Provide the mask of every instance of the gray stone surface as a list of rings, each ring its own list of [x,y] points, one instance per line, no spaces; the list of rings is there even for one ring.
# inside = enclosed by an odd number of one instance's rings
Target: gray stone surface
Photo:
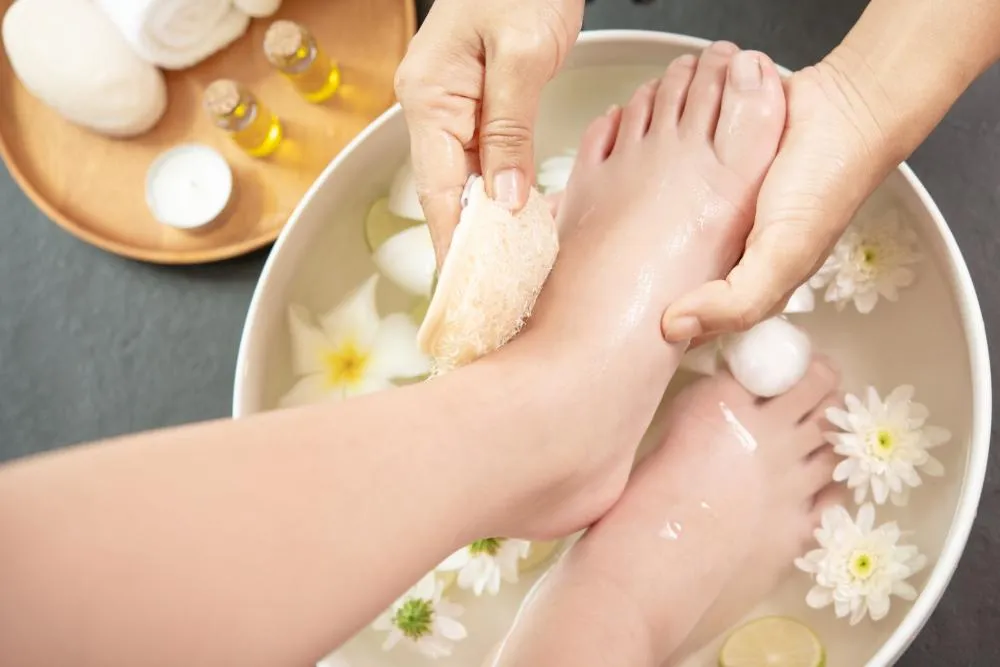
[[[123,260],[84,245],[51,223],[22,195],[4,168],[0,173],[0,460],[107,436],[228,414],[238,338],[248,301],[266,253],[206,267],[162,268]],[[993,68],[972,87],[910,161],[951,224],[977,284],[992,342],[1000,330],[998,243],[1000,236],[1000,70]],[[794,68],[814,62],[839,40],[863,9],[862,0],[657,0],[647,5],[634,5],[626,0],[595,0],[588,8],[586,27],[658,29],[736,41],[745,47],[764,50],[786,66]],[[932,620],[900,664],[912,667],[1000,666],[1000,473],[994,452],[978,520],[966,554],[950,588]]]

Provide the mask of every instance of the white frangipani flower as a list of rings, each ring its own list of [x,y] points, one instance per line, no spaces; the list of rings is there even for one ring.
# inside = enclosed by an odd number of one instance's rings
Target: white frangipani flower
[[[898,289],[913,284],[916,275],[910,266],[922,258],[917,246],[917,237],[913,231],[900,224],[898,213],[893,210],[880,219],[858,221],[846,230],[821,268],[808,282],[813,289],[825,289],[824,298],[827,302],[833,302],[839,311],[851,300],[860,313],[870,313],[875,306],[880,296],[892,301],[898,300]]]
[[[430,658],[441,658],[451,654],[454,643],[467,637],[467,630],[457,619],[464,611],[462,606],[448,601],[442,597],[444,585],[432,572],[426,575],[409,591],[395,602],[392,607],[376,619],[372,626],[375,630],[388,631],[389,635],[383,644],[383,650],[389,651],[402,641],[418,652]]]
[[[539,166],[537,177],[537,183],[542,193],[548,195],[564,191],[566,188],[574,166],[577,152],[573,150],[561,155],[554,156],[543,161]]]
[[[528,557],[531,544],[524,540],[500,538],[485,538],[459,550],[450,556],[436,568],[442,572],[458,572],[457,582],[459,587],[465,590],[472,590],[476,596],[481,596],[485,591],[495,596],[499,591],[502,580],[513,584],[518,581],[519,561]]]
[[[331,312],[319,319],[319,326],[314,326],[306,310],[293,304],[289,309],[292,367],[298,381],[279,403],[283,407],[296,406],[327,398],[339,399],[374,392],[392,387],[392,380],[414,378],[429,373],[430,360],[420,352],[416,341],[417,327],[407,314],[392,314],[381,320],[376,308],[375,293],[378,277],[374,275]]]
[[[850,393],[845,398],[846,411],[838,408],[827,408],[826,419],[844,432],[826,434],[826,440],[833,445],[835,452],[846,458],[834,469],[833,480],[847,483],[848,488],[853,489],[856,504],[864,503],[870,487],[875,504],[884,504],[888,498],[898,507],[908,503],[910,489],[922,484],[921,472],[931,476],[942,476],[945,468],[927,451],[951,440],[951,433],[943,428],[925,425],[929,412],[923,404],[913,402],[914,388],[907,384],[893,390],[883,402],[874,386],[867,389],[867,405]]]
[[[901,532],[894,521],[875,527],[875,510],[872,504],[866,503],[859,510],[855,521],[843,506],[832,507],[823,513],[821,525],[814,534],[820,547],[795,560],[796,567],[813,576],[814,583],[805,600],[811,608],[820,609],[832,604],[837,618],[849,617],[850,625],[858,624],[868,614],[874,622],[888,615],[892,595],[912,602],[918,591],[906,580],[926,566],[926,559],[915,546],[900,544]]]

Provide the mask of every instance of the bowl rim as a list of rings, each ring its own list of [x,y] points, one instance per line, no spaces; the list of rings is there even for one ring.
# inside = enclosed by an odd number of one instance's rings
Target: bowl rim
[[[977,293],[964,258],[953,235],[936,203],[905,161],[896,170],[916,195],[929,216],[942,241],[947,261],[946,269],[957,292],[957,305],[969,355],[972,396],[972,423],[970,431],[970,445],[963,482],[951,526],[945,537],[942,549],[923,588],[904,617],[868,663],[868,667],[884,667],[895,663],[912,643],[929,619],[943,596],[963,554],[977,514],[988,463],[992,414],[992,384],[985,325]],[[244,404],[247,398],[243,380],[250,362],[249,356],[257,335],[255,328],[277,259],[289,236],[294,233],[303,213],[323,185],[358,146],[403,112],[397,102],[354,138],[323,171],[296,206],[268,256],[254,291],[242,332],[237,360],[233,399],[233,418],[245,416]],[[700,50],[710,44],[711,40],[668,32],[637,30],[592,30],[582,32],[576,44],[607,44],[644,43]],[[787,75],[788,69],[780,68]]]

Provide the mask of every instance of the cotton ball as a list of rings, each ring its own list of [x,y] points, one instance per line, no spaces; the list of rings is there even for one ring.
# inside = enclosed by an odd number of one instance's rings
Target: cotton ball
[[[734,337],[723,346],[722,354],[733,376],[745,389],[759,397],[767,398],[779,395],[791,389],[805,374],[811,358],[811,343],[805,332],[782,318],[778,317],[762,321],[749,330]]]
[[[388,208],[390,212],[400,217],[423,222],[426,218],[419,200],[414,174],[411,164],[408,162],[396,172],[390,188]]]

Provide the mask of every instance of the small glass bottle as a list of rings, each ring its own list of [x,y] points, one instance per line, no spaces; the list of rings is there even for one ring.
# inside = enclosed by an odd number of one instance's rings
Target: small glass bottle
[[[283,135],[281,123],[278,118],[249,91],[238,83],[227,79],[219,79],[210,84],[204,93],[204,107],[216,125],[230,134],[235,143],[253,157],[265,157],[273,153],[280,143]]]
[[[310,102],[319,103],[331,98],[338,90],[341,78],[340,68],[322,51],[311,33],[301,25],[291,21],[279,20],[270,25],[265,35],[263,48],[268,61],[288,78],[304,98]]]

